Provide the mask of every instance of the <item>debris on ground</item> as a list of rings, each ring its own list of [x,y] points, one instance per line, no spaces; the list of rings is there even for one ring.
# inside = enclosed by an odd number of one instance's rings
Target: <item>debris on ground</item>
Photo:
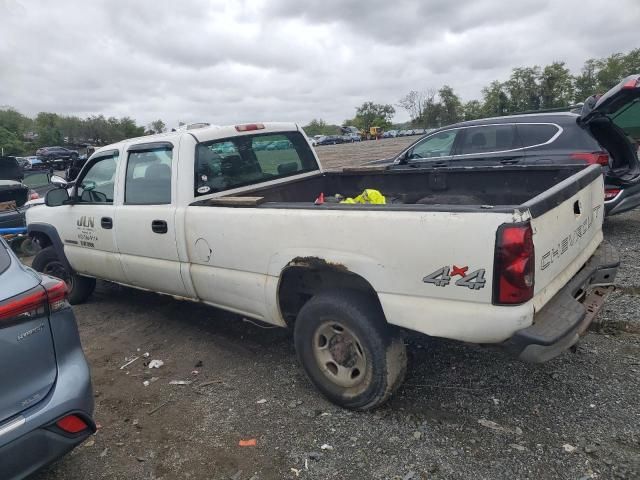
[[[162,408],[168,404],[172,402],[172,400],[167,400],[156,407],[152,409],[148,412],[148,415],[152,415]]]
[[[168,383],[171,385],[189,385],[193,382],[190,380],[173,380]]]
[[[252,439],[248,439],[244,440],[242,438],[239,442],[239,446],[242,447],[256,446],[257,444],[257,440],[254,438],[250,438]]]
[[[483,419],[478,419],[478,423],[483,426],[499,432],[520,435],[524,432],[519,427],[511,428],[504,427],[495,422],[489,420]]]
[[[159,368],[163,366],[164,364],[164,362],[162,360],[154,359],[150,361],[148,365],[148,368],[152,369],[153,368]]]
[[[576,451],[577,449],[577,447],[567,443],[562,446],[563,450],[568,453],[572,453]]]
[[[294,473],[296,477],[299,477],[299,473],[300,474],[302,470],[297,469],[292,467],[291,469],[290,469],[292,473]]]
[[[263,399],[258,400],[256,403],[259,404],[263,404],[267,403],[267,400],[263,398]]]
[[[120,367],[120,370],[122,370],[136,361],[141,357],[137,356],[130,359],[124,364]],[[126,357],[125,360],[127,360]]]
[[[331,445],[327,444],[323,444],[320,448],[322,449],[320,450],[332,450],[334,449]]]
[[[145,352],[142,356],[145,358],[147,358],[151,355],[150,354],[149,352]]]

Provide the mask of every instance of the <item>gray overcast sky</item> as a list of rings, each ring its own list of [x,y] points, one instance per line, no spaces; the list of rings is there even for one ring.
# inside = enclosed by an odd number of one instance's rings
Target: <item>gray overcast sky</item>
[[[297,121],[304,124],[315,116],[337,123],[353,116],[356,107],[366,100],[394,104],[411,89],[438,88],[446,82],[465,100],[479,97],[481,88],[494,79],[506,79],[512,67],[564,60],[573,71],[578,71],[585,60],[639,47],[640,0],[432,0],[416,1],[394,0],[326,0],[307,3],[301,0],[153,1],[115,0],[70,1],[0,0],[0,105],[9,105],[29,115],[42,111],[81,115],[131,116],[143,125],[159,117],[172,127],[180,121],[207,121],[218,124],[265,120]],[[399,109],[396,121],[408,118]]]

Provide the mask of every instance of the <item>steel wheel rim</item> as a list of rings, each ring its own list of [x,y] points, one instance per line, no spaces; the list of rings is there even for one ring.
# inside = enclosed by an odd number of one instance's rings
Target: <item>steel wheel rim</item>
[[[58,278],[64,281],[70,292],[73,287],[73,278],[69,273],[66,267],[59,261],[51,261],[45,265],[42,273]]]
[[[337,321],[329,321],[320,325],[316,330],[313,337],[313,354],[319,368],[324,375],[332,382],[342,387],[349,388],[354,387],[364,381],[367,373],[367,360],[365,351],[360,341],[353,331]]]

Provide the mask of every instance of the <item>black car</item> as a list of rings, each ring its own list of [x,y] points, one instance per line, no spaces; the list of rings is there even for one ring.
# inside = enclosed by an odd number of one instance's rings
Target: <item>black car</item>
[[[29,200],[36,199],[44,195],[53,187],[50,183],[46,172],[39,171],[33,172],[29,171],[23,172],[15,157],[0,157],[0,229],[25,227],[25,213],[29,206],[24,204]]]
[[[324,136],[319,138],[317,141],[317,145],[332,145],[344,143],[344,140],[342,136],[336,135],[327,135],[329,136]]]
[[[598,164],[603,167],[605,178],[605,208],[609,215],[621,213],[640,205],[640,169],[637,151],[638,147],[633,138],[640,138],[640,75],[632,75],[601,97],[591,97],[585,104],[580,114],[568,113],[550,113],[528,114],[482,119],[459,123],[439,129],[416,141],[394,158],[370,163],[390,164],[389,169],[401,169],[423,167],[453,167],[515,165],[534,165],[578,163]]]
[[[54,146],[52,147],[44,147],[37,150],[36,155],[40,160],[56,168],[63,170],[69,166],[73,160],[77,159],[79,155],[77,151],[58,146]]]

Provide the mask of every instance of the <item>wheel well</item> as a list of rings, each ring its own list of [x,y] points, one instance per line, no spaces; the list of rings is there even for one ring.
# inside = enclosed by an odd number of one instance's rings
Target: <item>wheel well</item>
[[[300,265],[297,258],[287,266],[281,273],[278,291],[278,305],[283,318],[288,325],[292,326],[300,310],[306,302],[316,294],[327,289],[348,289],[368,293],[378,302],[378,298],[376,292],[369,282],[362,277],[347,270],[344,266],[331,264],[319,259],[314,259],[310,264],[306,258],[304,264]]]
[[[30,233],[30,237],[38,243],[38,244],[41,248],[45,248],[52,245],[53,243],[49,236],[46,234],[42,232],[36,231]]]

